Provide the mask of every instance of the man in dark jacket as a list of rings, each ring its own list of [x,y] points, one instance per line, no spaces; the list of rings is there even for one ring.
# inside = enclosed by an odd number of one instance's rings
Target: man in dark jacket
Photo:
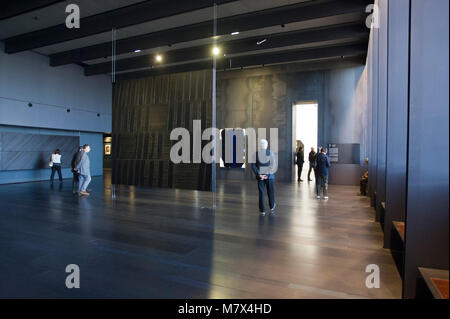
[[[73,156],[71,163],[71,168],[73,175],[72,185],[73,193],[76,193],[77,191],[75,187],[75,186],[79,181],[78,173],[76,170],[76,168],[80,161],[83,154],[83,147],[81,146],[79,146],[77,151]]]
[[[323,193],[324,199],[328,199],[327,189],[328,187],[328,169],[331,165],[331,164],[327,155],[326,156],[327,150],[326,148],[321,148],[321,151],[316,160],[316,180],[317,198],[320,199],[320,198],[321,189],[323,188]]]
[[[256,179],[258,183],[259,201],[259,209],[262,217],[266,214],[265,208],[264,199],[265,190],[267,189],[271,214],[275,213],[274,209],[276,205],[274,198],[274,183],[276,167],[276,159],[273,153],[268,148],[268,144],[267,140],[263,139],[260,142],[260,149],[256,155],[256,162],[252,164],[252,169],[255,175]]]
[[[308,157],[309,161],[308,179],[308,181],[312,181],[312,179],[310,177],[311,173],[314,168],[314,164],[316,157],[317,154],[316,153],[314,147],[311,147],[311,150]]]
[[[298,181],[300,182],[304,181],[301,178],[302,170],[304,163],[304,151],[302,146],[300,146],[297,151],[296,156],[296,162],[298,170]]]

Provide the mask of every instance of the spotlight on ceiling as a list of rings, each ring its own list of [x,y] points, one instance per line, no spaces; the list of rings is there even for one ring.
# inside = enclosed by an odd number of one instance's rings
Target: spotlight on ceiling
[[[216,46],[214,46],[212,50],[212,54],[216,56],[220,54],[220,48]]]
[[[136,49],[135,51],[134,49],[134,53],[138,53],[142,51],[140,49]]]
[[[260,45],[267,41],[267,39],[263,39],[263,40],[257,42],[257,45]]]
[[[158,54],[157,54],[155,58],[156,61],[158,62],[162,62],[163,58],[162,55]]]
[[[240,32],[238,31],[234,31],[236,32],[232,32],[231,35],[239,35]]]

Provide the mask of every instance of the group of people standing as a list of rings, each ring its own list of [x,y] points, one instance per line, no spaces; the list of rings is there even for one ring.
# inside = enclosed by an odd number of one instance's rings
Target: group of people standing
[[[259,209],[261,216],[266,216],[265,199],[264,201],[266,190],[269,201],[270,214],[274,216],[276,205],[274,191],[274,185],[276,166],[276,158],[273,153],[273,152],[268,149],[268,141],[263,138],[260,142],[260,148],[256,155],[256,162],[252,164],[252,169],[257,181],[259,198]],[[319,153],[316,153],[314,148],[312,146],[309,156],[309,161],[310,165],[308,173],[308,181],[312,181],[311,176],[311,172],[314,171],[316,182],[316,189],[317,199],[321,198],[322,188],[323,190],[323,198],[328,200],[328,170],[331,165],[330,161],[327,155],[327,148],[321,148]],[[298,181],[302,183],[301,175],[304,162],[304,154],[303,147],[301,147],[297,150],[295,163],[298,167]],[[261,158],[265,158],[266,160],[261,160]]]
[[[77,151],[73,156],[71,162],[71,168],[73,175],[72,184],[73,192],[78,194],[80,196],[89,196],[90,189],[87,188],[91,180],[90,166],[90,162],[88,154],[91,150],[90,145],[86,144],[79,147]],[[53,183],[55,173],[57,171],[60,182],[62,182],[62,175],[61,168],[62,158],[60,150],[56,149],[52,155],[49,165],[51,168],[51,173],[50,180],[53,185]]]
[[[316,182],[316,189],[317,199],[321,199],[321,192],[323,188],[323,198],[328,200],[328,170],[331,165],[330,161],[327,155],[327,148],[321,148],[319,153],[316,153],[314,147],[311,147],[311,150],[308,156],[309,164],[309,169],[307,177],[308,181],[312,181],[311,176],[311,172],[314,171]],[[304,162],[304,151],[301,145],[296,152],[296,157],[295,164],[297,165],[298,173],[298,182],[304,182],[301,178]]]

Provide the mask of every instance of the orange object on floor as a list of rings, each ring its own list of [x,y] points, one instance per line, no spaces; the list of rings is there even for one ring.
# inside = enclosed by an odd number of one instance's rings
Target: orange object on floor
[[[436,278],[431,278],[431,279],[433,283],[436,287],[443,299],[449,299],[449,280]]]

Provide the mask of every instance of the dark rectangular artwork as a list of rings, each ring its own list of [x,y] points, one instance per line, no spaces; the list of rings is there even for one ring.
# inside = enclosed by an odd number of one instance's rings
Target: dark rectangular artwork
[[[202,129],[211,126],[212,118],[211,110],[212,100],[210,93],[212,80],[210,70],[185,73],[157,76],[141,79],[136,79],[117,82],[114,87],[113,112],[113,145],[112,149],[113,171],[113,184],[140,185],[155,187],[170,187],[203,190],[211,190],[211,177],[207,174],[211,169],[211,165],[195,164],[173,164],[170,160],[170,150],[174,142],[170,140],[170,132],[177,127],[182,127],[192,131],[192,120],[202,120]],[[189,92],[182,91],[190,88]]]
[[[69,136],[32,134],[9,132],[0,132],[0,171],[25,170],[42,169],[47,168],[52,154],[56,149],[60,149],[62,157],[62,168],[70,167],[70,163],[73,155],[76,151],[79,144],[79,137]]]

